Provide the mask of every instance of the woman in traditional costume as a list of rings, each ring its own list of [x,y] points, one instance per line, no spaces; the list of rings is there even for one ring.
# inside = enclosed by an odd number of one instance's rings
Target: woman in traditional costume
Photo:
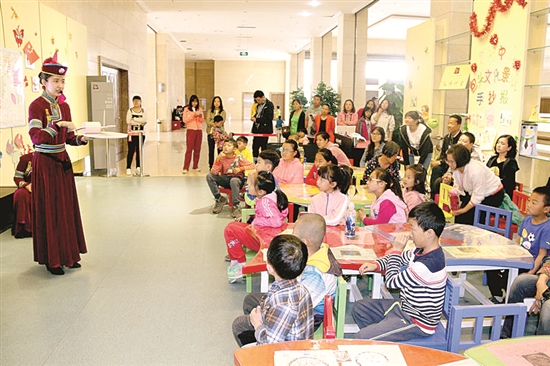
[[[32,163],[32,224],[34,259],[40,264],[44,264],[49,272],[54,275],[64,275],[63,266],[70,268],[80,268],[80,253],[87,253],[71,161],[65,148],[66,144],[78,146],[87,144],[88,137],[75,135],[69,106],[64,100],[63,92],[67,67],[60,64],[57,60],[57,50],[54,56],[45,60],[39,77],[44,91],[42,95],[33,101],[29,107],[29,133],[35,148]]]

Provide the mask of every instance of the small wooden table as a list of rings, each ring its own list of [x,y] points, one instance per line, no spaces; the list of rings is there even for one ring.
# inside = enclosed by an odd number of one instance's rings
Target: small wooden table
[[[550,336],[544,336],[534,336],[508,339],[492,342],[466,350],[464,355],[476,361],[479,365],[496,366],[505,366],[503,365],[517,366],[548,365],[550,361]],[[533,362],[540,359],[539,363]]]
[[[284,342],[238,349],[234,354],[234,364],[238,366],[254,366],[259,365],[266,366],[270,366],[274,365],[274,355],[275,351],[290,350],[337,350],[338,346],[342,346],[362,345],[366,346],[379,345],[398,345],[408,366],[435,366],[468,359],[460,355],[448,352],[410,345],[366,340],[340,339],[324,340],[311,340]]]

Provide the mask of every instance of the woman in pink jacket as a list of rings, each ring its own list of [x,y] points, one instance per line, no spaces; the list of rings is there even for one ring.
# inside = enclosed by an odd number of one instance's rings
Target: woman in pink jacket
[[[355,111],[354,103],[351,99],[347,99],[344,104],[342,111],[338,113],[337,120],[337,126],[356,126],[358,121],[358,115]]]
[[[200,157],[200,152],[202,140],[202,124],[204,121],[204,115],[202,110],[199,105],[199,100],[196,95],[192,95],[189,100],[189,104],[184,108],[183,119],[187,127],[186,148],[185,158],[184,159],[183,174],[186,174],[189,170],[191,159],[193,156],[193,170],[199,172],[200,172],[198,165]]]
[[[324,217],[327,226],[335,226],[344,224],[344,217],[349,205],[350,200],[347,194],[351,181],[353,171],[350,167],[331,165],[320,167],[317,183],[317,187],[322,192],[312,198],[308,211],[310,213],[317,213]]]
[[[294,140],[288,140],[284,141],[282,148],[281,159],[278,166],[274,169],[273,174],[279,184],[302,184],[304,181],[304,167],[300,160],[298,149],[298,143]]]
[[[324,148],[329,149],[337,160],[339,165],[351,166],[351,163],[345,153],[341,150],[337,144],[332,143],[329,139],[329,134],[325,132],[319,132],[316,137],[316,142],[319,149],[323,149]]]

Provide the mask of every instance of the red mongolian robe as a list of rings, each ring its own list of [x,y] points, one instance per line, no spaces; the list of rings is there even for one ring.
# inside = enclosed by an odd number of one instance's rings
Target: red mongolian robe
[[[54,122],[63,121],[71,121],[71,117],[69,105],[65,103],[59,104],[45,93],[40,97],[34,100],[29,107],[29,133],[35,148],[32,164],[33,168],[32,179],[32,224],[34,255],[34,260],[41,264],[46,264],[53,268],[61,266],[71,266],[75,263],[80,261],[80,253],[87,252],[81,220],[76,188],[70,159],[65,149],[65,144],[76,145],[83,145],[87,143],[66,128],[57,126]]]
[[[22,238],[31,236],[32,230],[31,207],[31,192],[26,188],[31,183],[32,163],[32,152],[21,156],[15,171],[14,180],[15,183],[18,188],[14,194],[13,199],[13,205],[15,217],[14,224],[12,227],[12,234],[17,238]]]

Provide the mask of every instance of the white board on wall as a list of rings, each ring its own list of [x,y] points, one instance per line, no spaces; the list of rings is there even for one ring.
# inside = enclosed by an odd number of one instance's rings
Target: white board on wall
[[[24,89],[24,73],[23,58],[20,51],[4,48],[0,48],[0,60],[1,64],[0,71],[0,128],[8,128],[26,125],[25,116]]]

